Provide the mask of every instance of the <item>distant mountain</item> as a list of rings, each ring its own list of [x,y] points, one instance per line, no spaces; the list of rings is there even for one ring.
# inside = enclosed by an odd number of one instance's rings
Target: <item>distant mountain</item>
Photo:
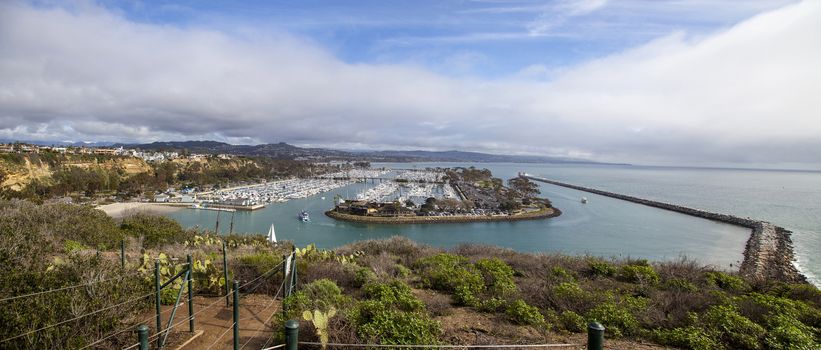
[[[215,154],[228,154],[250,156],[264,156],[279,159],[314,158],[319,159],[349,159],[362,158],[348,152],[317,148],[303,148],[295,146],[282,142],[274,144],[244,145],[234,145],[226,143],[214,141],[172,141],[170,142],[155,142],[147,144],[116,144],[115,147],[137,148],[138,149],[152,151],[186,151],[190,153]]]
[[[579,159],[554,157],[513,155],[502,155],[473,152],[455,151],[457,150],[445,151],[427,151],[415,150],[413,151],[377,151],[360,153],[362,154],[378,158],[407,158],[418,159],[428,161],[455,162],[484,162],[488,163],[493,162],[506,163],[572,163],[597,164],[597,162]]]
[[[0,143],[4,143],[8,144],[18,142],[26,144],[36,145],[43,146],[60,146],[83,147],[106,147],[115,144],[111,142],[85,142],[63,141],[36,141],[22,140],[0,139]]]
[[[250,156],[264,156],[279,159],[295,159],[300,158],[330,160],[344,160],[382,162],[466,162],[487,163],[491,162],[508,163],[556,163],[599,164],[588,160],[556,157],[512,155],[503,155],[474,152],[467,152],[454,150],[448,151],[423,151],[419,150],[407,151],[388,150],[384,151],[346,151],[318,148],[304,148],[288,144],[283,142],[277,143],[253,145],[234,145],[222,142],[212,141],[173,141],[169,142],[155,142],[147,144],[114,144],[115,147],[135,148],[153,151],[186,151],[190,153],[219,154],[228,154]]]

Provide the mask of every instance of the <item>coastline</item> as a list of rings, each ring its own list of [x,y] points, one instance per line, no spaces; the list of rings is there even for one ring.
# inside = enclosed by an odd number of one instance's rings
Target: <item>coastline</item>
[[[524,174],[523,176],[532,180],[600,195],[692,216],[739,226],[751,229],[751,233],[745,245],[743,253],[744,258],[739,269],[739,273],[750,278],[762,280],[767,279],[774,279],[787,282],[809,283],[807,277],[796,268],[795,257],[789,230],[764,221],[713,212],[657,201],[571,184]]]
[[[545,219],[555,217],[561,215],[561,210],[554,208],[548,208],[535,212],[510,216],[424,216],[402,217],[379,217],[354,215],[336,212],[332,210],[326,211],[325,215],[334,219],[343,221],[374,224],[429,224],[452,223],[489,222],[497,222]]]
[[[97,206],[96,208],[104,212],[111,217],[116,219],[120,219],[129,215],[139,213],[143,213],[157,215],[163,215],[175,212],[185,208],[190,205],[184,204],[156,203],[132,202],[125,202],[123,203],[114,203]]]

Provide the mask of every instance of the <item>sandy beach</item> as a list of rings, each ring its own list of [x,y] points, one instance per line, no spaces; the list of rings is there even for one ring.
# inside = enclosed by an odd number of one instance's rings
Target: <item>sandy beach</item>
[[[159,215],[167,214],[173,212],[183,209],[185,206],[178,204],[146,203],[138,202],[128,202],[124,203],[115,203],[98,206],[97,209],[101,210],[113,218],[121,218],[131,214],[140,213],[145,213]]]

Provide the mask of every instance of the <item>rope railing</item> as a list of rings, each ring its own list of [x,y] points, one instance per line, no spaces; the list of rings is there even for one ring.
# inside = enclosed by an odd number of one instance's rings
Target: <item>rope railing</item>
[[[239,286],[240,288],[241,289],[250,284],[260,279],[279,268],[280,267],[285,263],[285,260],[284,260],[278,264],[264,273],[250,281],[247,282],[242,285]]]
[[[29,297],[61,291],[69,290],[77,288],[83,287],[114,280],[118,280],[134,275],[141,273],[139,271],[135,271],[130,273],[106,279],[95,281],[74,285],[42,291],[13,296],[0,299],[0,302],[4,302],[17,299]]]
[[[102,342],[115,336],[123,333],[127,331],[134,331],[134,325],[132,324],[115,332],[108,335],[93,342],[88,344],[78,350],[83,350],[89,348]],[[142,324],[150,322],[155,316],[153,315],[146,319],[136,323],[137,324]],[[173,310],[172,308],[167,308],[166,310],[161,312],[161,315]]]
[[[357,344],[335,343],[326,343],[325,346],[334,347],[374,348],[431,348],[446,349],[457,348],[461,349],[480,348],[540,348],[563,347],[572,347],[583,346],[586,344],[577,344],[573,343],[563,344],[507,344],[485,345],[445,345],[441,344],[437,345],[421,345],[417,344],[407,345],[381,344]],[[322,346],[323,344],[319,342],[303,342],[301,341],[297,344],[304,345],[311,345]]]
[[[66,320],[30,331],[26,332],[20,334],[6,339],[0,340],[0,344],[12,340],[48,329],[64,324],[81,319],[85,317],[105,311],[140,300],[140,299],[145,298],[151,296],[156,293],[152,292],[114,305],[91,312]]]
[[[237,323],[236,322],[232,322],[230,326],[226,328],[224,332],[206,349],[208,350],[212,349],[214,345],[215,345],[226,335],[228,331],[232,330],[233,326]]]
[[[271,301],[265,309],[260,313],[267,311],[275,302],[280,293],[283,289],[285,284],[285,280],[284,279],[278,290]],[[240,348],[240,350],[244,349],[250,342],[262,329],[257,329],[249,338]],[[263,326],[264,327],[270,322],[276,313],[275,311],[273,314],[264,321]],[[270,340],[273,337],[269,337]],[[265,344],[267,346],[267,340]]]

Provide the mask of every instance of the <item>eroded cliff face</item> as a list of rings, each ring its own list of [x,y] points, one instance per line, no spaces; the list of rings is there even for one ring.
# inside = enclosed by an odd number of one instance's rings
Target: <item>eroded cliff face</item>
[[[0,188],[8,188],[17,191],[22,189],[36,179],[38,180],[47,181],[51,178],[52,171],[49,165],[39,161],[32,162],[29,157],[25,157],[22,164],[13,163],[7,160],[0,160],[0,172],[2,175],[2,183],[0,183]]]
[[[101,160],[97,158],[68,155],[60,156],[59,161],[47,161],[38,156],[24,155],[14,155],[8,157],[0,158],[0,189],[8,189],[19,191],[34,181],[39,181],[47,184],[51,183],[54,172],[63,167],[77,167],[85,169],[92,169],[111,170],[120,169],[125,178],[141,173],[153,173],[152,167],[142,159],[138,158],[119,157]]]

